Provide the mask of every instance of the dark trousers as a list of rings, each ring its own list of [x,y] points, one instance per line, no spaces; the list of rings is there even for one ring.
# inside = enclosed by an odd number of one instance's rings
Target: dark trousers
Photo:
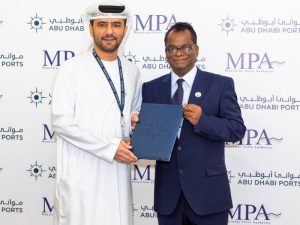
[[[181,194],[179,201],[173,213],[169,215],[162,215],[158,213],[157,215],[158,217],[159,225],[227,225],[228,223],[228,215],[229,211],[228,210],[216,213],[201,216],[196,214],[189,205],[185,198],[183,194]]]

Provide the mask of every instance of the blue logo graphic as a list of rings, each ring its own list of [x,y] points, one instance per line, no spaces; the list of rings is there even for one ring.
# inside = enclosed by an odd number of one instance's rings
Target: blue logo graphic
[[[229,32],[230,32],[234,31],[234,27],[238,25],[234,23],[234,19],[231,19],[228,15],[227,18],[223,19],[222,18],[222,23],[217,25],[221,26],[223,32],[224,30],[227,34],[228,37]]]
[[[30,176],[35,178],[36,181],[38,177],[42,177],[43,172],[47,171],[45,170],[43,170],[42,165],[39,165],[36,160],[35,164],[31,165],[30,164],[30,169],[26,170],[30,172]]]
[[[125,56],[126,59],[131,62],[135,63],[140,62],[136,59],[136,55],[133,55],[130,50],[129,53],[126,55]]]
[[[37,13],[35,17],[31,17],[31,21],[26,24],[30,24],[31,25],[31,29],[33,29],[37,32],[36,33],[43,28],[43,25],[47,23],[43,22],[43,17],[38,17]]]
[[[42,91],[38,91],[37,87],[35,90],[36,91],[31,91],[31,92],[30,96],[26,97],[28,98],[32,101],[29,103],[32,103],[36,105],[36,109],[38,104],[42,104],[43,103],[43,99],[47,98],[44,96],[43,95]]]
[[[159,137],[165,134],[166,130],[163,124],[162,124],[158,121],[153,122],[155,123],[151,123],[147,125],[146,132],[147,132],[146,135],[147,135],[153,139],[156,139],[154,138]]]

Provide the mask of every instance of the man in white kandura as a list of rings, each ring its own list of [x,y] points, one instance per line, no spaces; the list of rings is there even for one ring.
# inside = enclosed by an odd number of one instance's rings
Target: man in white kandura
[[[89,26],[90,34],[93,40],[93,48],[83,54],[68,60],[61,68],[56,76],[53,89],[52,104],[52,125],[57,137],[57,177],[54,204],[54,225],[133,225],[132,202],[132,194],[130,172],[130,163],[136,162],[138,158],[129,150],[133,147],[125,138],[129,136],[130,129],[135,122],[135,112],[140,110],[141,96],[140,92],[141,82],[139,71],[135,65],[127,60],[120,53],[120,46],[126,33],[130,15],[124,5],[114,2],[95,4],[87,8],[85,16],[90,22]]]

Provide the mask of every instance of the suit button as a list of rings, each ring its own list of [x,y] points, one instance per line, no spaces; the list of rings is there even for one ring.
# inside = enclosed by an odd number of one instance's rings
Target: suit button
[[[180,151],[182,150],[182,147],[180,146],[178,146],[177,150]]]
[[[178,170],[179,175],[180,174],[183,174],[184,173],[182,169]]]

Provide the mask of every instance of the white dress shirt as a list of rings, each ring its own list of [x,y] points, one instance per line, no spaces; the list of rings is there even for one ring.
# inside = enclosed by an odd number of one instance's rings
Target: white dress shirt
[[[184,91],[183,100],[182,104],[187,104],[190,94],[193,83],[197,72],[197,68],[195,65],[188,73],[181,77],[177,75],[172,71],[171,74],[171,97],[173,96],[178,87],[177,80],[180,79],[184,79],[184,81],[182,84],[183,89]],[[181,123],[180,128],[177,135],[178,139],[180,136],[182,121]]]

